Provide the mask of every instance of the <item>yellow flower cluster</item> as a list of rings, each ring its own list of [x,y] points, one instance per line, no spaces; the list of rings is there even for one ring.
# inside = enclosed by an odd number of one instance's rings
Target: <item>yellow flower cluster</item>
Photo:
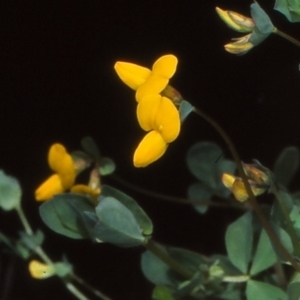
[[[145,167],[160,158],[165,152],[169,143],[173,142],[179,135],[181,123],[179,113],[173,102],[168,98],[162,95],[163,90],[168,86],[169,80],[175,73],[177,64],[177,58],[173,55],[165,55],[156,60],[151,70],[135,64],[124,62],[117,62],[114,67],[121,80],[131,88],[136,91],[136,99],[138,103],[137,110],[137,119],[142,129],[148,132],[139,144],[135,151],[133,161],[135,167]]]
[[[76,167],[70,154],[68,153],[63,145],[56,143],[51,146],[48,155],[48,161],[50,168],[56,173],[51,176],[39,186],[35,192],[35,197],[37,201],[43,201],[48,200],[55,195],[62,193],[69,189],[74,193],[88,194],[93,197],[97,197],[100,193],[100,189],[92,188],[86,185],[74,185],[76,177]]]

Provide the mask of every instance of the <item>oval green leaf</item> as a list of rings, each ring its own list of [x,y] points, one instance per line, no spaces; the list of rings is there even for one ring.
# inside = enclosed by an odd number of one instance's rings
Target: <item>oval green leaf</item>
[[[225,242],[228,256],[232,264],[237,268],[244,274],[247,274],[248,267],[249,261],[250,263],[251,257],[253,240],[252,213],[248,212],[242,216],[234,222],[228,226],[225,236]]]

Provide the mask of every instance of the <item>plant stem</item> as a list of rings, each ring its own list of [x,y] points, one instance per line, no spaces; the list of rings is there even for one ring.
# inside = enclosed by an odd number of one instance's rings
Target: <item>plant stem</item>
[[[28,235],[33,235],[33,231],[30,225],[22,208],[20,204],[14,208],[16,209],[16,210],[20,219],[21,223],[22,223],[25,230]]]
[[[34,233],[23,210],[20,204],[15,208],[17,212],[21,222],[22,223],[25,230],[28,235],[32,236]],[[70,282],[62,278],[59,278],[62,280],[66,287],[77,299],[82,300],[89,300],[86,296],[79,291],[76,286],[75,286]],[[36,254],[48,265],[53,267],[53,263],[52,261],[42,248],[41,246],[36,247],[38,248],[33,249]],[[109,299],[105,299],[103,300],[107,300]]]
[[[198,115],[204,119],[209,123],[216,129],[223,139],[228,146],[230,150],[238,169],[239,175],[242,179],[249,197],[249,200],[262,225],[270,238],[276,246],[280,252],[285,258],[294,268],[296,270],[300,273],[300,267],[298,263],[294,260],[292,256],[285,248],[281,243],[279,239],[271,226],[265,216],[262,210],[258,204],[256,199],[253,193],[244,171],[239,155],[233,143],[230,138],[224,130],[216,121],[206,114],[198,109],[194,107],[194,112]]]
[[[89,298],[88,298],[78,290],[79,289],[70,282],[65,282],[65,285],[66,287],[77,299],[82,300],[89,300]]]
[[[163,194],[142,188],[131,183],[130,183],[114,174],[110,176],[115,180],[122,184],[139,193],[158,199],[185,205],[201,205],[205,206],[224,207],[234,207],[240,209],[245,209],[245,207],[239,203],[234,203],[237,201],[230,203],[225,203],[213,201],[210,200],[204,201],[201,199],[190,199],[172,196],[170,195]]]
[[[165,263],[172,269],[186,278],[189,279],[193,276],[193,272],[192,272],[174,260],[163,250],[153,241],[150,238],[144,246],[151,252]]]
[[[280,36],[294,44],[299,47],[300,47],[300,41],[299,41],[291,36],[281,31],[276,28],[275,27],[273,33],[274,33]]]
[[[111,300],[111,298],[110,298],[94,288],[81,278],[75,274],[73,274],[75,273],[71,274],[72,279],[73,279],[82,285],[87,289],[93,293],[98,297],[104,300]]]

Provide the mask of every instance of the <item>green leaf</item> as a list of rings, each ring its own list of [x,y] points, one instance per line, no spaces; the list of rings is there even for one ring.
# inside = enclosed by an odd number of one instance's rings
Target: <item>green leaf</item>
[[[298,237],[299,239],[300,237],[300,207],[295,205],[292,210],[290,214],[290,218],[293,223],[293,226],[295,230]]]
[[[299,4],[298,0],[276,0],[274,8],[276,10],[283,14],[290,22],[299,22],[300,20],[300,11]]]
[[[100,202],[96,208],[96,214],[98,221],[95,225],[93,229],[93,233],[94,237],[99,239],[104,242],[108,242],[121,247],[131,247],[141,245],[145,239],[141,232],[141,230],[134,216],[129,209],[117,200],[111,197],[104,197]]]
[[[274,26],[271,21],[269,17],[266,13],[260,6],[257,2],[255,2],[250,6],[251,8],[251,15],[259,32],[265,34],[269,34],[273,32]]]
[[[55,270],[55,274],[61,278],[64,278],[73,273],[73,268],[71,264],[67,262],[58,262],[54,264]]]
[[[274,173],[276,180],[282,184],[287,187],[293,178],[295,174],[299,167],[300,160],[300,156],[299,149],[296,147],[286,147],[280,154],[276,161],[273,170],[274,168]]]
[[[299,300],[300,298],[300,273],[296,273],[293,277],[291,282],[289,283],[288,288],[288,299],[291,300]]]
[[[20,204],[22,191],[19,183],[17,179],[13,177],[6,175],[1,169],[0,171],[0,207],[4,210],[9,211],[16,208]]]
[[[200,265],[204,266],[205,265],[209,266],[209,260],[207,259],[203,256],[195,252],[191,251],[181,248],[173,247],[169,247],[168,250],[169,255],[176,261],[183,266],[193,272],[195,272],[200,269],[199,268]]]
[[[151,282],[157,285],[161,285],[170,287],[174,287],[176,286],[176,282],[172,273],[170,273],[170,268],[155,255],[151,252],[147,251],[142,254],[141,265],[142,271],[146,278]],[[166,250],[162,247],[161,247],[164,252]]]
[[[96,209],[90,204],[85,196],[76,194],[60,194],[53,197],[52,199],[45,202],[41,205],[39,209],[40,215],[45,224],[54,231],[65,236],[76,239],[89,238],[89,235],[86,229],[81,216],[86,211],[92,212]]]
[[[265,230],[263,229],[262,229],[258,243],[251,268],[250,271],[250,275],[254,276],[255,275],[264,270],[274,265],[277,260],[277,257],[269,238]]]
[[[225,236],[225,242],[228,256],[232,264],[245,274],[246,274],[248,269],[248,265],[251,259],[252,246],[253,242],[252,213],[248,212],[242,216],[234,222],[228,226]]]
[[[200,203],[198,204],[193,204],[194,208],[200,213],[203,214],[207,211],[208,207],[208,202],[210,199],[212,195],[212,194],[210,191],[204,184],[200,183],[195,183],[191,185],[190,185],[188,189],[188,198],[192,200],[198,200],[196,201]],[[201,202],[203,202],[206,204],[202,205],[201,206]]]
[[[111,174],[115,171],[116,167],[116,166],[113,160],[109,158],[105,157],[103,158],[101,158],[100,163],[99,171],[102,176],[106,176]]]
[[[246,291],[247,300],[256,300],[260,299],[267,300],[288,300],[287,296],[284,291],[279,288],[268,283],[251,280],[249,280],[247,284]]]
[[[273,224],[273,228],[275,231],[278,237],[281,242],[281,244],[285,247],[287,251],[291,254],[293,253],[293,245],[290,237],[286,231],[277,225]],[[281,260],[285,261],[285,258],[273,243],[273,246],[278,256]]]
[[[221,148],[214,143],[210,142],[198,142],[189,149],[187,156],[187,161],[188,167],[192,174],[206,185],[213,191],[217,194],[221,194],[226,193],[228,196],[228,192],[221,182],[221,177],[224,172],[234,173],[235,169],[235,165],[232,161],[226,160],[222,157],[223,152]]]
[[[221,255],[211,255],[210,258],[211,264],[217,264],[224,272],[227,276],[236,276],[243,275],[240,270],[237,269],[231,262],[227,256]]]
[[[86,137],[84,137],[81,141],[81,145],[84,151],[89,155],[97,162],[101,161],[100,160],[100,152],[97,145],[93,139],[92,137],[88,136]]]
[[[100,197],[101,199],[105,197],[112,197],[116,199],[129,209],[134,216],[137,222],[145,235],[149,235],[151,234],[153,230],[153,226],[151,221],[147,214],[144,211],[136,202],[136,201],[124,193],[114,188],[107,185],[103,185]]]
[[[173,294],[173,290],[167,287],[161,285],[157,285],[154,289],[152,295],[152,299],[155,300],[175,300],[175,299],[172,294]]]
[[[188,101],[184,100],[182,101],[181,102],[179,107],[179,111],[181,123],[183,123],[183,122],[187,117],[194,109],[194,108]]]
[[[20,241],[24,246],[30,250],[34,250],[35,249],[39,246],[41,246],[44,240],[44,235],[42,231],[38,230],[37,231],[37,232],[32,235],[30,235],[25,232],[19,232],[20,237]]]

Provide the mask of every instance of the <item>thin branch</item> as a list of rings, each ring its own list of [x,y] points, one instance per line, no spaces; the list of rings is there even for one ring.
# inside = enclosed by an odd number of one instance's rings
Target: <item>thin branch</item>
[[[285,33],[281,31],[276,28],[275,27],[273,33],[274,33],[280,36],[294,44],[299,47],[300,47],[300,41]]]

